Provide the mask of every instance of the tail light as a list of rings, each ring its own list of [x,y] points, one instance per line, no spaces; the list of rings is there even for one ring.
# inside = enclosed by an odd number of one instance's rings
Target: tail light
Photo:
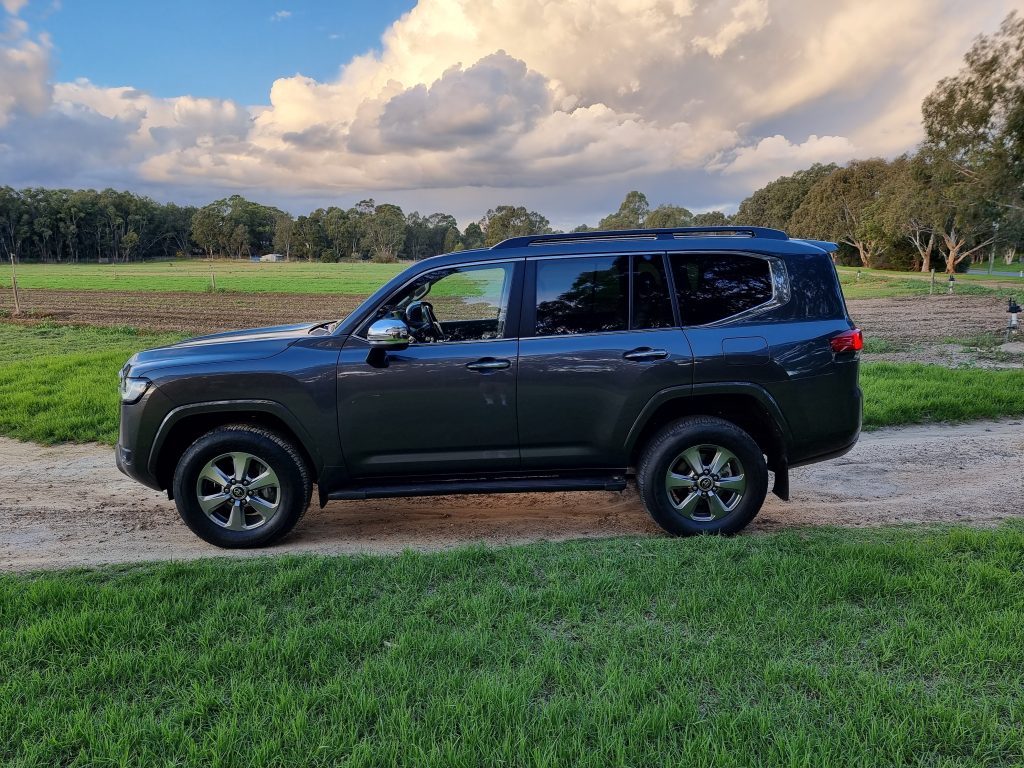
[[[863,349],[863,335],[860,329],[855,328],[837,335],[830,340],[831,347],[834,353],[852,352],[856,352]]]

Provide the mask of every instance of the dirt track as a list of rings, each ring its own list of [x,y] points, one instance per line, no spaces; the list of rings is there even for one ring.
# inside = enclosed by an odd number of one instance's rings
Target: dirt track
[[[750,530],[755,532],[810,525],[871,526],[908,523],[965,523],[985,526],[1010,517],[1024,516],[1024,428],[1019,420],[885,430],[865,435],[849,456],[792,472],[793,500],[786,505],[772,496]],[[168,500],[118,474],[109,448],[95,445],[44,447],[0,438],[0,570],[21,570],[154,560],[196,558],[230,554],[201,542],[185,528]],[[632,492],[449,497],[359,502],[333,502],[322,510],[313,508],[283,544],[262,553],[393,553],[404,549],[433,550],[479,541],[497,545],[532,541],[628,535],[660,536]]]

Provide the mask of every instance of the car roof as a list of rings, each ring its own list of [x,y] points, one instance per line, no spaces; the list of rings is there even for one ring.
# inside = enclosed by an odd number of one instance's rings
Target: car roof
[[[576,233],[532,235],[507,239],[489,248],[455,252],[426,259],[432,266],[444,266],[472,262],[565,255],[667,251],[742,251],[778,255],[806,253],[831,253],[839,247],[834,243],[816,240],[791,238],[781,230],[759,227],[731,226],[716,226],[582,232]]]

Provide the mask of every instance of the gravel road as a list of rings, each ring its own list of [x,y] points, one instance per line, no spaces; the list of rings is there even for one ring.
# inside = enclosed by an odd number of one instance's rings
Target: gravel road
[[[772,496],[750,530],[754,533],[798,526],[836,525],[852,527],[918,523],[962,523],[988,526],[1006,518],[1024,516],[1024,426],[1018,419],[953,426],[938,425],[882,430],[864,435],[856,448],[844,458],[792,472],[793,501],[785,504]],[[194,537],[180,521],[172,503],[117,473],[110,447],[94,445],[41,446],[0,438],[0,570],[26,570],[158,560],[180,560],[224,555],[249,557],[260,552],[223,552]],[[312,508],[294,532],[281,544],[262,553],[395,553],[405,549],[436,550],[473,542],[501,545],[534,541],[630,535],[662,536],[643,510],[633,491],[622,493],[575,493],[448,497],[331,503],[324,509]]]

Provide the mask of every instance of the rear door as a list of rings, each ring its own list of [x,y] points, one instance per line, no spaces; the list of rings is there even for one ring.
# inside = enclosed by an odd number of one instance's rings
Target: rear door
[[[692,354],[686,337],[675,321],[664,253],[563,256],[528,260],[523,299],[517,402],[521,460],[524,468],[614,468],[625,467],[624,440],[642,408],[657,392],[670,387],[688,387],[692,379]]]

